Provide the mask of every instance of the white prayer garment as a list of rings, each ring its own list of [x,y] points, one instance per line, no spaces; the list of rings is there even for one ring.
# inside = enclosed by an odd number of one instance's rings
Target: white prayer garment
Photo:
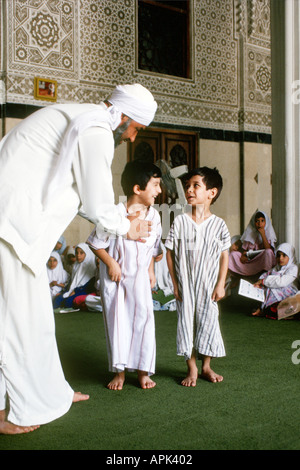
[[[155,341],[155,329],[152,296],[148,270],[152,257],[160,254],[161,221],[158,212],[151,206],[145,220],[152,220],[151,233],[144,244],[119,237],[113,238],[99,239],[94,231],[90,236],[87,242],[95,249],[107,249],[109,254],[119,263],[122,273],[121,282],[111,281],[108,275],[107,266],[100,261],[100,278],[101,298],[103,307],[106,332],[109,367],[110,371],[117,372],[125,370],[132,371],[140,370],[148,372],[151,376],[155,371],[156,346]],[[121,214],[125,215],[127,211],[123,203],[118,206]]]
[[[10,408],[8,418],[10,422],[23,426],[45,424],[65,414],[69,409],[72,403],[74,392],[64,377],[56,344],[54,316],[46,268],[38,276],[34,276],[30,270],[16,257],[12,246],[0,239],[0,289],[0,316],[1,322],[0,339],[0,409],[5,409],[6,392],[9,398]]]
[[[46,267],[47,260],[58,239],[81,208],[88,218],[92,220],[100,230],[105,229],[112,233],[125,234],[129,227],[129,221],[121,216],[114,205],[114,195],[112,185],[111,165],[114,152],[114,142],[112,130],[107,123],[87,129],[80,135],[78,144],[74,149],[73,163],[64,176],[63,183],[48,199],[47,206],[43,206],[44,197],[47,192],[53,169],[55,169],[64,135],[72,118],[85,111],[103,109],[104,105],[70,105],[48,106],[36,112],[17,125],[0,143],[0,262],[1,266],[0,283],[0,381],[2,394],[0,404],[5,403],[4,389],[9,397],[9,410],[8,420],[17,425],[36,425],[52,421],[68,411],[74,394],[64,378],[56,346],[53,312]]]
[[[216,285],[219,272],[219,264],[222,251],[229,249],[231,244],[230,235],[224,221],[219,217],[212,215],[200,224],[195,223],[190,215],[185,213],[176,217],[165,242],[165,248],[175,251],[175,265],[182,301],[177,301],[178,324],[177,329],[177,354],[184,356],[186,360],[191,357],[193,349],[199,354],[212,357],[220,357],[226,355],[218,319],[219,314],[217,302],[211,299],[213,291]]]

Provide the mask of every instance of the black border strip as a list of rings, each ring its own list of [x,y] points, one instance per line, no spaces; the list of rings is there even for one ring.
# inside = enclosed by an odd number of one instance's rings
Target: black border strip
[[[271,134],[245,131],[235,131],[198,127],[182,126],[152,122],[151,127],[192,131],[198,133],[200,139],[214,140],[234,142],[249,142],[271,144],[272,142],[272,138]],[[1,104],[1,116],[7,118],[12,118],[23,119],[42,107],[40,106],[12,103]]]

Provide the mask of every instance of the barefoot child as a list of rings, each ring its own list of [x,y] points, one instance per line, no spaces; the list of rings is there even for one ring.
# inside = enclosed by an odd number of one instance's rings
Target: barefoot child
[[[182,381],[182,385],[195,387],[198,376],[198,371],[196,360],[198,355],[202,357],[202,368],[201,377],[212,382],[219,382],[224,379],[210,368],[211,358],[225,356],[225,350],[219,326],[217,301],[225,296],[225,283],[228,266],[228,252],[231,242],[228,230],[224,221],[210,212],[210,205],[214,203],[220,194],[222,187],[222,179],[217,169],[203,167],[190,171],[184,178],[186,199],[189,205],[189,211],[176,217],[168,235],[165,245],[167,249],[167,260],[174,287],[174,294],[177,300],[178,325],[177,330],[177,354],[185,357],[188,369],[187,377]]]
[[[142,388],[152,388],[157,384],[149,378],[155,371],[155,359],[156,353],[154,317],[152,295],[151,289],[155,286],[154,259],[160,252],[161,223],[159,214],[152,206],[157,196],[161,193],[160,182],[161,173],[159,168],[152,164],[135,160],[127,164],[122,175],[121,182],[123,190],[127,198],[127,204],[119,203],[118,208],[121,214],[129,216],[138,211],[141,219],[152,221],[151,234],[144,243],[137,242],[119,237],[108,237],[101,239],[97,236],[96,231],[92,232],[87,242],[95,253],[100,259],[100,284],[105,323],[109,364],[109,370],[115,373],[113,380],[107,385],[110,390],[122,390],[125,377],[125,369],[138,372],[138,379]]]

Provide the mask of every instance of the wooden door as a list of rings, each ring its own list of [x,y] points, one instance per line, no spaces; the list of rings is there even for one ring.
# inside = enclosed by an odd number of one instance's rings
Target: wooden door
[[[159,160],[163,160],[172,168],[182,165],[186,165],[190,169],[195,168],[198,163],[198,135],[196,132],[154,128],[148,128],[143,131],[140,131],[134,142],[128,144],[128,155],[129,161],[136,159],[141,159],[155,163]],[[168,194],[164,189],[159,203],[164,203],[173,204],[176,200]]]

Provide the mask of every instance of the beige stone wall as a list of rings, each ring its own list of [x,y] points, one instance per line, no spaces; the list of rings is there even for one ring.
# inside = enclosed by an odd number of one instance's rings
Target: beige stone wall
[[[265,211],[271,218],[272,212],[272,146],[268,144],[228,142],[207,140],[200,140],[199,161],[200,166],[206,165],[211,167],[216,166],[219,170],[223,178],[223,190],[221,195],[212,208],[213,212],[223,218],[226,222],[229,228],[231,235],[240,234],[246,227],[253,213],[258,209]],[[240,187],[241,177],[242,179],[243,195],[240,194]],[[241,160],[242,158],[244,167],[241,174]],[[241,199],[244,199],[244,210],[241,206]],[[243,147],[242,152],[240,147],[242,144]]]
[[[248,143],[244,143],[244,180],[245,224],[247,224],[255,210],[259,209],[266,212],[270,218],[272,210],[272,186],[271,182],[272,166],[272,155],[271,146],[266,144]]]
[[[232,236],[240,233],[240,182],[239,143],[208,140],[204,140],[200,139],[199,152],[199,166],[217,167],[223,179],[223,189],[221,195],[212,207],[212,212],[219,216],[225,220]]]
[[[6,134],[21,121],[21,119],[9,118],[8,117],[5,121],[5,134]]]

